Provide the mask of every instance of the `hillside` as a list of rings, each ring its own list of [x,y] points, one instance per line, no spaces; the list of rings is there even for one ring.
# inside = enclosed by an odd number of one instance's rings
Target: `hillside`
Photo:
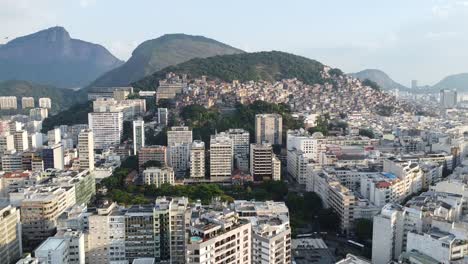
[[[242,81],[259,80],[272,81],[287,78],[296,78],[310,84],[323,82],[321,74],[324,67],[320,62],[303,57],[287,53],[276,51],[271,52],[266,52],[246,53],[230,55],[218,56],[202,59],[198,58],[173,66],[168,67],[145,78],[137,82],[133,83],[134,87],[145,90],[156,89],[157,81],[165,77],[166,73],[170,72],[187,74],[191,77],[198,77],[204,75],[226,81],[238,80]]]
[[[402,90],[406,90],[410,89],[396,82],[392,79],[384,72],[380,70],[374,69],[368,69],[355,73],[348,74],[354,77],[363,81],[366,79],[368,79],[378,84],[382,89],[387,90],[397,89]]]
[[[52,85],[58,87],[82,87],[88,84],[104,73],[122,64],[122,61],[113,56],[109,51],[102,46],[76,39],[72,39],[67,31],[61,27],[53,27],[25,36],[14,39],[4,45],[0,46],[0,80],[24,80],[42,84]]]
[[[455,89],[460,92],[468,92],[468,73],[460,73],[462,74],[457,74],[448,76],[443,79],[433,86],[431,90],[437,91],[443,89]]]
[[[36,106],[38,106],[38,98],[43,97],[50,97],[52,101],[52,112],[56,112],[61,111],[69,107],[77,102],[78,98],[76,97],[76,93],[69,89],[62,89],[51,86],[37,84],[25,81],[5,81],[0,83],[0,96],[17,96],[19,102],[21,102],[21,97],[34,97]],[[20,107],[20,103],[18,103],[18,107]]]
[[[155,39],[146,41],[141,44],[134,50],[130,59],[123,65],[103,75],[94,82],[91,86],[124,86],[143,78],[166,67],[184,62],[194,58],[204,58],[219,55],[243,53],[243,51],[211,39],[200,36],[194,36],[182,34],[168,34]]]

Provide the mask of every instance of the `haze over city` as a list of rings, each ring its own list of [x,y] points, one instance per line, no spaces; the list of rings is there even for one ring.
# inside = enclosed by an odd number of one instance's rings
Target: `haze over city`
[[[0,141],[0,264],[397,264],[468,264],[468,28],[468,0],[326,1],[259,1],[41,0],[0,0]]]
[[[414,78],[422,85],[433,85],[447,75],[468,72],[468,54],[466,50],[468,43],[468,2],[457,0],[424,0],[406,1],[402,0],[378,2],[369,0],[361,1],[293,1],[286,3],[282,1],[167,1],[144,0],[140,1],[80,0],[67,1],[53,0],[36,1],[20,0],[5,0],[0,2],[0,24],[5,25],[2,29],[0,42],[56,25],[63,26],[71,32],[72,37],[86,40],[103,45],[120,59],[127,60],[136,46],[142,42],[169,33],[182,33],[207,36],[247,51],[280,50],[305,56],[339,68],[346,72],[357,72],[367,68],[383,70],[395,80],[408,87]]]

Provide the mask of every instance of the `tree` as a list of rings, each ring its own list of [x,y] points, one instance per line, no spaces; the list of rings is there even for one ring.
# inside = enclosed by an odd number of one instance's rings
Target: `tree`
[[[359,239],[362,241],[364,241],[372,239],[373,228],[373,224],[371,220],[367,219],[359,218],[360,219],[355,219],[354,224],[355,222],[355,231],[358,238]]]
[[[374,138],[375,136],[372,130],[370,129],[359,129],[359,135],[362,136],[368,137],[370,138]]]
[[[366,79],[361,83],[365,86],[367,86],[375,90],[380,91],[381,89],[381,87],[375,82],[369,79]]]

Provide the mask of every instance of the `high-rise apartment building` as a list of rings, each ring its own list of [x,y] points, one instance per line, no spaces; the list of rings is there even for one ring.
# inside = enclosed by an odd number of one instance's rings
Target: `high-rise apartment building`
[[[22,109],[33,108],[34,108],[35,104],[34,102],[34,98],[32,97],[22,97],[21,101]]]
[[[238,169],[245,172],[249,169],[249,156],[250,137],[250,133],[243,129],[230,129],[225,132],[231,139],[233,143],[233,152],[235,163]]]
[[[274,145],[282,145],[282,116],[279,114],[257,114],[255,120],[255,135],[256,143],[261,143],[265,142]]]
[[[40,108],[44,108],[51,109],[52,107],[52,103],[50,98],[39,98],[39,106]]]
[[[125,250],[125,215],[117,209],[117,204],[104,201],[93,210],[89,212],[88,221],[87,245],[86,254],[86,263],[106,264],[107,263],[126,263]]]
[[[199,140],[195,140],[192,144],[191,148],[190,163],[191,164],[190,169],[190,177],[193,178],[204,178],[205,176],[205,146],[204,142]]]
[[[93,131],[88,129],[84,129],[86,130],[82,130],[78,136],[78,153],[79,159],[80,169],[88,169],[89,171],[93,171],[94,169],[94,162],[95,164],[94,155],[94,138]]]
[[[271,144],[265,143],[261,144],[250,144],[250,172],[256,182],[257,181],[269,180],[273,179],[274,170],[273,164],[274,156]]]
[[[46,241],[43,243],[35,250],[34,254],[37,259],[39,263],[69,264],[69,254],[67,241],[61,238],[52,237],[48,237]]]
[[[243,201],[234,201],[233,208],[241,219],[249,219],[252,224],[252,263],[258,264],[265,263],[291,263],[292,258],[291,241],[291,230],[289,220],[289,211],[284,202],[275,202],[269,201],[265,202]]]
[[[60,214],[64,212],[69,207],[74,205],[76,201],[73,187],[68,187],[64,188],[60,187],[52,187],[50,188],[41,189],[36,192],[26,195],[25,199],[21,202],[21,219],[23,243],[28,248],[32,249],[40,243],[55,234],[57,224],[57,220]]]
[[[134,120],[133,123],[133,147],[134,155],[137,155],[137,153],[141,148],[145,146],[145,136],[144,121],[141,119],[137,120]]]
[[[233,146],[231,138],[224,133],[219,133],[221,134],[212,135],[210,141],[210,181],[229,181],[231,177],[233,168]]]
[[[186,264],[201,264],[209,263],[213,264],[230,263],[236,263],[243,264],[252,263],[252,253],[251,249],[252,237],[252,225],[250,221],[245,219],[239,219],[236,213],[225,208],[221,211],[211,210],[197,212],[200,217],[192,220],[189,226],[188,236],[188,241],[186,247]]]
[[[44,164],[44,169],[54,168],[56,169],[63,170],[64,168],[64,153],[63,148],[61,144],[56,144],[51,146],[45,147],[42,150],[42,157]]]
[[[156,241],[155,236],[154,211],[153,213],[154,207],[150,205],[140,206],[135,205],[130,207],[125,214],[125,252],[126,258],[130,263],[137,258],[155,258],[155,247]]]
[[[157,116],[158,118],[158,122],[159,124],[167,126],[168,124],[168,109],[166,108],[158,108]]]
[[[93,112],[88,114],[88,118],[89,128],[93,131],[94,137],[94,149],[101,149],[120,144],[120,142],[123,132],[123,116],[122,112]]]
[[[15,263],[22,255],[21,227],[20,216],[20,211],[10,205],[5,206],[0,206],[0,236],[1,240],[0,247],[0,263]]]
[[[17,100],[16,96],[0,96],[0,109],[3,110],[13,109],[17,109]]]
[[[30,116],[31,120],[40,121],[41,121],[47,118],[48,116],[48,109],[46,108],[34,108],[30,109]]]
[[[27,131],[23,130],[18,130],[20,131],[16,131],[13,133],[14,139],[14,146],[16,150],[16,151],[21,152],[27,150],[29,147],[28,135]]]
[[[53,129],[48,131],[47,133],[48,141],[48,145],[51,146],[55,145],[56,144],[61,143],[61,137],[62,139],[61,133],[61,129],[58,127],[57,127]]]
[[[162,262],[166,261],[175,264],[181,264],[185,263],[185,252],[187,240],[186,235],[186,227],[190,222],[191,213],[189,206],[188,199],[184,197],[158,197],[155,202],[154,215],[155,237],[155,257],[158,262]]]
[[[170,167],[165,166],[163,167],[152,167],[146,168],[143,172],[143,178],[144,184],[149,185],[153,185],[157,188],[161,187],[161,185],[166,184],[174,185],[175,181],[174,170]]]
[[[151,161],[155,161],[159,162],[161,166],[164,166],[168,164],[167,159],[167,148],[168,147],[164,146],[154,145],[156,146],[148,146],[142,147],[138,153],[138,158],[139,170],[142,171],[143,167],[142,167],[146,162]]]
[[[443,109],[451,108],[455,107],[458,101],[457,92],[456,90],[446,90],[446,89],[440,91],[440,107]]]
[[[167,133],[168,143],[168,147],[169,165],[174,168],[175,173],[179,177],[183,177],[189,167],[190,155],[190,149],[192,142],[192,131],[187,127],[171,127]]]
[[[15,148],[14,135],[13,135],[8,132],[7,132],[2,135],[0,135],[0,157],[3,153],[14,150]]]

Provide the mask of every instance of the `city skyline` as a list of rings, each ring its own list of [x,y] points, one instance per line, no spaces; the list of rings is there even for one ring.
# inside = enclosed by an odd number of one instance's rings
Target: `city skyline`
[[[240,1],[233,3],[218,3],[213,1],[157,3],[152,1],[139,1],[138,5],[122,1],[112,1],[112,12],[107,12],[110,2],[105,0],[85,0],[65,2],[54,0],[35,2],[24,0],[15,1],[7,0],[0,3],[0,22],[8,26],[2,33],[0,43],[50,27],[58,25],[66,28],[72,37],[104,45],[117,57],[127,60],[135,47],[144,41],[171,33],[182,33],[209,37],[249,52],[268,50],[279,50],[304,56],[341,69],[346,72],[355,72],[369,68],[383,70],[395,80],[407,86],[412,79],[418,79],[421,85],[434,84],[447,75],[468,72],[466,63],[468,56],[464,49],[468,41],[465,25],[468,10],[468,2],[451,0],[417,1],[393,1],[389,3],[374,3],[370,1],[363,1],[357,4],[337,1],[322,3],[315,1],[294,1],[288,7],[277,1],[251,3]]]

